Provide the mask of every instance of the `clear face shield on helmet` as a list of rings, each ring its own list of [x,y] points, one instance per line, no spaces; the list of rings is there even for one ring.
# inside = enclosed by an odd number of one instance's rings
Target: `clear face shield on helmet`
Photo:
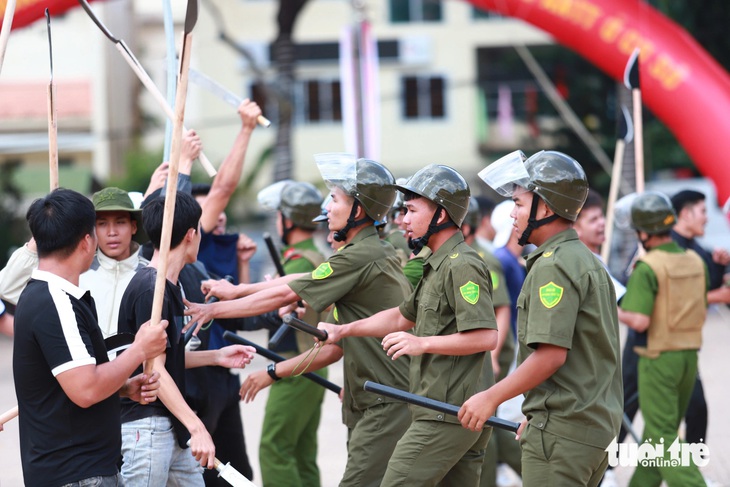
[[[530,178],[524,163],[528,159],[521,150],[517,150],[506,155],[499,159],[480,171],[478,175],[484,182],[499,194],[505,197],[510,197],[515,193],[517,188],[528,188],[530,182]]]
[[[631,210],[634,201],[638,195],[638,193],[634,192],[624,196],[616,201],[614,209],[614,226],[619,229],[624,231],[632,229]]]
[[[354,191],[357,180],[357,159],[355,155],[347,153],[320,153],[314,155],[315,162],[320,173],[328,188],[331,190],[335,187],[341,188],[345,193],[350,194]]]
[[[260,207],[265,210],[276,211],[280,209],[282,194],[287,185],[288,185],[294,182],[288,179],[286,180],[278,181],[260,190],[257,195],[257,200]]]
[[[321,212],[319,216],[315,217],[312,221],[317,223],[324,222],[328,221],[327,212],[327,207],[333,198],[330,193],[323,201],[321,205]]]

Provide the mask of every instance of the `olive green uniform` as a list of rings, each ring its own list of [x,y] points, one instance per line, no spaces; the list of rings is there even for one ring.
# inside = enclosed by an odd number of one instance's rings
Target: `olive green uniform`
[[[690,339],[680,338],[678,347],[659,347],[664,351],[657,352],[649,332],[656,330],[657,307],[666,306],[665,320],[672,321],[672,316],[681,317],[676,324],[669,324],[676,332],[685,333],[694,331],[701,338],[701,328],[704,322],[704,316],[691,316],[693,310],[701,314],[706,305],[707,271],[701,258],[695,255],[695,262],[678,264],[672,256],[686,253],[675,241],[653,248],[643,259],[658,255],[665,265],[671,265],[670,280],[691,278],[694,270],[694,283],[683,289],[677,287],[678,294],[672,295],[673,286],[668,286],[669,293],[663,301],[660,297],[661,287],[666,285],[660,283],[652,265],[642,260],[638,262],[627,283],[627,290],[621,302],[621,309],[652,317],[648,332],[638,334],[639,346],[634,348],[639,355],[638,376],[639,404],[645,421],[644,440],[657,444],[663,438],[666,451],[678,437],[678,428],[687,408],[694,385],[697,371],[697,343]],[[658,486],[663,479],[670,486],[704,486],[705,482],[696,465],[682,466],[672,466],[667,462],[660,467],[638,465],[631,480],[630,486]],[[677,306],[685,307],[684,313]]]
[[[415,334],[420,337],[441,336],[481,329],[497,329],[491,298],[492,288],[488,270],[484,262],[464,241],[462,233],[456,232],[435,252],[427,256],[424,263],[424,275],[415,291],[400,307],[400,312],[406,319],[415,322]],[[477,486],[485,450],[491,431],[491,427],[477,433],[462,428],[457,418],[414,405],[411,409],[413,420],[411,426],[399,442],[388,465],[382,486]],[[484,390],[495,382],[486,351],[464,356],[429,354],[411,357],[410,378],[410,389],[413,393],[448,403],[459,405],[474,394]]]
[[[486,450],[480,481],[480,487],[496,487],[497,467],[498,462],[505,462],[519,474],[521,473],[521,453],[519,445],[514,438],[514,434],[506,430],[500,429],[494,429]],[[493,304],[495,309],[502,306],[512,307],[501,263],[493,254],[479,245],[475,240],[471,246],[486,263],[492,280],[493,294]],[[500,372],[496,378],[497,381],[502,380],[507,375],[515,357],[515,342],[511,327],[509,326],[507,336],[498,357]]]
[[[408,360],[391,361],[381,346],[382,338],[368,337],[347,337],[342,340],[344,370],[343,421],[349,430],[347,467],[340,486],[379,486],[388,461],[398,440],[409,426],[410,418],[406,405],[386,397],[364,391],[363,384],[368,380],[403,389],[408,387]],[[403,274],[392,245],[380,240],[374,227],[365,227],[347,244],[309,275],[291,282],[289,286],[316,311],[321,312],[334,302],[333,314],[338,324],[345,324],[397,306],[409,295],[411,287]]]
[[[303,377],[292,377],[283,379],[272,384],[266,406],[259,452],[259,459],[264,486],[318,487],[320,483],[320,474],[316,463],[317,453],[317,435],[325,389],[319,385]],[[316,247],[312,238],[287,247],[284,252],[283,268],[286,274],[310,272],[323,262],[324,258]],[[311,348],[313,341],[310,335],[296,331],[298,354]],[[310,310],[303,319],[315,327],[317,325],[319,314]],[[327,377],[327,368],[316,371],[319,376]],[[288,357],[296,354],[292,351],[284,354]]]
[[[523,483],[527,486],[539,485],[574,486],[598,485],[608,462],[606,448],[619,431],[623,406],[618,324],[615,292],[609,276],[603,265],[579,240],[576,231],[569,229],[551,237],[527,257],[527,275],[517,302],[518,316],[519,362],[526,360],[540,344],[550,344],[568,349],[565,363],[544,382],[527,392],[522,410],[529,422],[521,438]]]

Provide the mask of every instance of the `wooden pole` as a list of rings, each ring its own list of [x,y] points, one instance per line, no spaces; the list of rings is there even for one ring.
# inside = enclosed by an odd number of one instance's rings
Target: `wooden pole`
[[[0,72],[1,72],[10,32],[12,29],[12,23],[14,16],[16,4],[16,0],[7,0],[2,25],[2,31],[0,31]]]
[[[642,100],[640,86],[640,81],[639,60],[640,50],[637,46],[634,50],[628,60],[624,73],[624,84],[632,93],[633,112],[635,163],[635,186],[637,194],[644,192],[644,182],[645,178],[644,173],[643,137]]]
[[[53,77],[53,62],[52,41],[50,15],[47,7],[44,12],[47,20],[47,27],[50,62],[50,77],[47,89],[48,125],[49,145],[49,168],[50,192],[59,187],[58,162],[57,127],[57,113],[55,103],[55,89]]]
[[[157,272],[150,323],[154,326],[160,324],[167,276],[168,260],[170,251],[172,228],[174,218],[180,157],[182,144],[183,126],[192,40],[192,29],[197,19],[197,0],[188,0],[188,9],[185,22],[185,30],[180,60],[180,66],[175,105],[175,114],[172,137],[171,154],[165,199]],[[145,373],[152,373],[152,360],[147,360],[144,365]]]
[[[626,144],[630,142],[633,137],[633,132],[630,114],[625,106],[621,106],[622,116],[619,123],[619,132],[615,149],[611,181],[606,211],[605,240],[601,249],[601,257],[604,263],[608,265],[610,257],[612,236],[613,232],[615,217],[615,207],[618,196],[624,156]]]

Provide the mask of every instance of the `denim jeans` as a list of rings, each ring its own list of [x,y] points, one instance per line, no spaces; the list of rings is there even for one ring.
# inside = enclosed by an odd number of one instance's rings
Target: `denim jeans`
[[[92,477],[75,482],[65,484],[60,487],[121,487],[124,485],[119,474],[111,476],[100,476]]]
[[[203,469],[193,456],[189,448],[183,449],[179,447],[170,418],[164,417],[150,417],[122,424],[122,445],[123,463],[121,473],[125,487],[150,486],[203,487],[204,483],[202,474]]]

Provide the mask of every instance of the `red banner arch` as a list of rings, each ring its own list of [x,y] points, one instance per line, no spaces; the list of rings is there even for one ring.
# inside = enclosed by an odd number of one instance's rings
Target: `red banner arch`
[[[643,102],[669,129],[685,149],[700,172],[715,182],[720,205],[730,197],[730,166],[717,158],[718,154],[730,155],[730,75],[682,28],[641,0],[467,0],[474,6],[523,20],[549,33],[561,44],[572,49],[613,78],[620,80],[629,57],[635,47],[640,47],[640,75]]]

